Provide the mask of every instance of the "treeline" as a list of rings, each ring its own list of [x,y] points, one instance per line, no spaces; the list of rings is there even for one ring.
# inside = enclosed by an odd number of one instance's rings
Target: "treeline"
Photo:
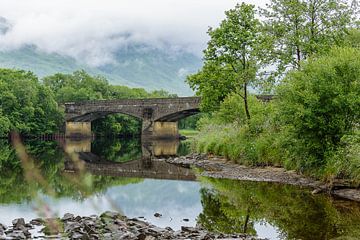
[[[82,70],[69,74],[58,73],[41,79],[31,72],[21,70],[5,69],[0,69],[0,136],[6,136],[10,131],[14,130],[26,136],[33,136],[58,132],[61,128],[64,122],[64,109],[60,108],[64,102],[103,99],[138,98],[165,97],[173,97],[177,96],[162,90],[148,92],[141,88],[131,88],[124,86],[116,86],[110,85],[106,79],[100,76],[92,76]],[[140,133],[141,126],[141,122],[134,118],[120,114],[114,114],[93,122],[93,130],[99,135],[132,135]]]
[[[240,4],[226,12],[226,17],[217,28],[210,28],[208,32],[210,39],[204,53],[204,66],[198,73],[189,76],[187,80],[190,85],[202,98],[202,110],[209,113],[198,122],[200,134],[195,141],[197,151],[212,153],[224,156],[241,164],[261,166],[272,165],[281,166],[331,181],[335,178],[350,178],[360,184],[360,34],[357,4],[355,0],[351,6],[345,1],[321,0],[272,0],[266,9],[255,10],[254,5]],[[259,102],[250,92],[274,93],[275,99],[268,103]]]

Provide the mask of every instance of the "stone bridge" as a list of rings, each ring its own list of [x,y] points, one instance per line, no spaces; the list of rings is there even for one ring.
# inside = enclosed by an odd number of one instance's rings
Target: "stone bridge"
[[[199,112],[200,101],[200,97],[182,97],[180,98],[164,98],[142,99],[129,99],[107,100],[100,100],[77,102],[65,103],[66,136],[91,136],[91,122],[97,119],[105,116],[109,114],[120,113],[132,116],[142,121],[142,136],[148,137],[159,138],[178,137],[178,131],[177,122],[181,119]]]
[[[182,97],[178,98],[163,98],[139,99],[99,100],[65,103],[66,137],[78,136],[87,137],[92,135],[91,130],[91,122],[110,114],[120,113],[132,116],[142,121],[142,137],[147,138],[175,138],[179,136],[178,131],[178,120],[199,113],[200,101],[200,97]],[[274,95],[258,95],[256,96],[260,101],[267,102],[273,99]]]

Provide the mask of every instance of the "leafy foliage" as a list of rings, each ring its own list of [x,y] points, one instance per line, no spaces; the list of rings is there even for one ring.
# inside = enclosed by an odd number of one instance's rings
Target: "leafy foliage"
[[[348,32],[347,28],[349,27],[352,21],[352,14],[353,12],[347,2],[342,0],[271,0],[270,4],[267,4],[267,8],[262,9],[262,15],[265,19],[265,25],[266,33],[270,35],[273,42],[273,47],[272,51],[274,58],[273,64],[276,64],[280,73],[289,68],[295,68],[300,69],[301,61],[308,58],[314,54],[326,53],[329,49],[335,45],[341,45]]]
[[[360,56],[358,49],[350,48],[335,48],[326,55],[311,58],[303,66],[302,70],[293,71],[289,73],[283,83],[279,85],[276,99],[269,103],[262,103],[253,98],[249,101],[252,119],[248,122],[243,111],[239,110],[242,103],[241,98],[237,94],[233,94],[226,98],[220,106],[219,110],[208,117],[199,120],[200,134],[194,139],[197,151],[221,155],[242,164],[255,165],[279,165],[318,177],[329,179],[336,177],[349,178],[360,182],[358,167],[360,163],[359,158],[358,134],[360,122],[360,86],[359,82]]]
[[[0,69],[0,114],[1,112],[0,120],[1,124],[0,131],[0,136],[6,135],[11,130],[16,130],[23,134],[27,135],[45,133],[49,133],[57,131],[63,120],[62,115],[55,100],[52,92],[48,87],[41,85],[37,77],[30,72],[20,70]]]
[[[204,57],[205,61],[203,69],[196,74],[189,76],[187,80],[192,88],[202,95],[203,99],[203,109],[208,110],[216,109],[219,103],[231,92],[243,90],[243,93],[238,95],[243,98],[244,104],[244,108],[247,118],[250,119],[250,115],[247,102],[247,89],[249,84],[254,83],[259,66],[261,62],[260,53],[263,46],[264,38],[260,33],[261,25],[260,21],[255,16],[256,12],[253,5],[243,3],[235,6],[235,8],[225,12],[227,18],[222,21],[218,28],[209,28],[208,33],[210,37],[207,49],[204,50]]]
[[[188,83],[202,98],[202,109],[213,113],[203,117],[197,124],[200,131],[194,142],[197,151],[222,155],[239,163],[251,165],[279,165],[318,177],[329,179],[336,177],[350,178],[360,183],[358,135],[360,120],[360,80],[359,29],[354,16],[358,13],[358,4],[355,0],[351,7],[347,1],[322,0],[271,0],[266,9],[261,9],[262,23],[253,16],[254,11],[250,5],[242,4],[226,12],[226,18],[221,23],[219,28],[209,30],[210,40],[205,51],[205,64],[201,72],[188,76]],[[248,83],[254,84],[266,80],[266,85],[271,86],[274,79],[279,80],[275,90],[276,98],[270,103],[262,104],[252,97],[248,99],[246,89]],[[276,72],[263,80],[258,70]],[[245,23],[253,23],[251,28]],[[240,89],[239,83],[244,84]]]
[[[335,48],[328,54],[321,57],[310,59],[303,67],[302,71],[291,72],[278,90],[281,118],[291,134],[292,145],[289,163],[299,169],[309,170],[313,168],[322,168],[326,163],[326,156],[329,152],[337,149],[340,145],[342,137],[346,135],[352,135],[360,123],[360,51],[355,49],[347,48]]]

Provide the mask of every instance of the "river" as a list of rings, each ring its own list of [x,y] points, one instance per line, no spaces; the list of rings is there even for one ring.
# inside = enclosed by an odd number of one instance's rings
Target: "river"
[[[27,221],[39,217],[63,216],[67,212],[82,216],[97,215],[109,210],[118,211],[129,217],[137,217],[160,227],[170,227],[177,230],[184,226],[193,226],[199,224],[208,230],[227,233],[246,233],[269,239],[330,239],[334,238],[349,239],[360,239],[360,205],[354,202],[331,198],[326,195],[312,195],[310,189],[286,185],[205,178],[197,175],[198,170],[185,169],[156,160],[171,155],[182,155],[190,153],[187,144],[176,141],[160,141],[141,143],[136,139],[104,139],[73,141],[61,139],[57,141],[39,141],[31,140],[23,142],[28,156],[20,161],[15,151],[7,141],[0,139],[0,222],[9,225],[13,219],[23,217]]]

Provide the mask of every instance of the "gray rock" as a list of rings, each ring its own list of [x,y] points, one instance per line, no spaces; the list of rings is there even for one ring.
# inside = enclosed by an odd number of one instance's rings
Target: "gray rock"
[[[71,214],[65,214],[62,219],[50,219],[53,221],[60,221],[59,223],[65,227],[59,229],[56,235],[50,235],[54,232],[46,233],[49,229],[45,230],[47,227],[43,229],[46,235],[45,239],[61,239],[67,236],[71,239],[80,239],[85,240],[89,239],[130,240],[180,239],[200,239],[204,240],[217,239],[238,239],[246,240],[255,239],[245,235],[217,234],[208,232],[200,227],[202,226],[192,227],[182,227],[180,231],[175,231],[169,227],[165,228],[160,228],[138,219],[129,219],[115,212],[105,212],[100,218],[96,216],[86,217],[75,217]],[[13,220],[14,227],[7,229],[0,224],[0,230],[6,229],[6,239],[21,239],[32,238],[30,233],[28,230],[33,226],[28,224],[24,224],[25,221],[18,219]],[[44,220],[39,219],[31,221],[36,224],[45,222]],[[34,236],[35,239],[39,237],[43,240],[40,236]],[[16,225],[19,229],[14,229]],[[2,239],[1,232],[0,234],[0,239]]]
[[[107,211],[100,215],[100,218],[109,218],[114,219],[122,215],[120,215],[120,214],[116,212]]]
[[[193,227],[189,227],[183,226],[182,225],[181,230],[185,232],[195,233],[199,233],[199,230]]]
[[[64,225],[64,231],[67,233],[73,232],[81,229],[81,227],[80,223],[76,222],[65,222]]]
[[[89,239],[89,236],[86,234],[84,234],[80,232],[73,232],[75,233],[71,234],[71,239],[80,239],[85,240]]]
[[[5,231],[7,228],[7,226],[3,224],[0,223],[0,230],[1,230]]]
[[[18,229],[24,227],[25,227],[25,220],[22,218],[17,218],[19,219],[14,219],[12,222],[14,229]]]
[[[161,217],[163,215],[159,213],[155,213],[154,216],[155,217]]]
[[[157,239],[153,236],[146,236],[144,240],[154,240]]]
[[[84,223],[84,230],[89,234],[96,234],[96,232],[94,228],[91,226],[95,226],[93,225],[92,225]]]
[[[39,218],[37,218],[32,220],[31,219],[30,224],[38,226],[43,225],[44,222],[45,221]]]
[[[74,219],[74,215],[69,213],[65,213],[62,219],[60,220],[65,221],[73,220]]]
[[[23,232],[21,231],[15,231],[13,232],[12,232],[6,235],[7,238],[14,239],[25,239],[27,238]]]

